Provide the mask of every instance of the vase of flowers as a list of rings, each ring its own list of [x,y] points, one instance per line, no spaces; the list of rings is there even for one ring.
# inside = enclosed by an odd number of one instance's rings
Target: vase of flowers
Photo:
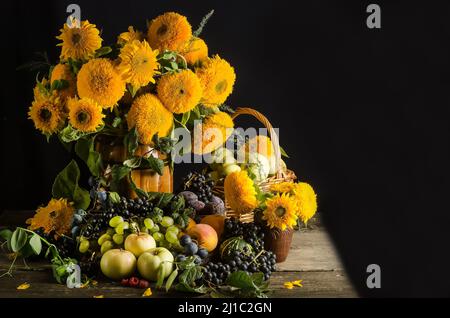
[[[312,187],[308,184],[304,182],[282,182],[270,186],[270,192],[267,193],[264,202],[255,215],[257,222],[261,224],[265,230],[264,243],[266,249],[275,253],[277,262],[281,262],[285,261],[288,255],[292,241],[294,231],[299,229],[299,222],[307,223],[309,219],[313,217],[317,209],[317,204],[316,195]]]

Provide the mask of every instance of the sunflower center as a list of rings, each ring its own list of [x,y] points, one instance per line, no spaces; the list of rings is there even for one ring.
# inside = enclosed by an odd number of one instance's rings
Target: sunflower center
[[[168,28],[167,26],[163,24],[164,25],[162,25],[158,28],[157,33],[158,36],[162,36],[167,32]]]
[[[223,80],[219,82],[215,87],[216,92],[219,94],[221,94],[226,90],[227,86],[227,81],[225,80]]]
[[[77,121],[82,124],[86,123],[90,121],[90,115],[88,113],[84,112],[79,112],[77,115]]]
[[[47,122],[51,119],[52,114],[51,111],[45,108],[43,109],[41,109],[39,113],[39,116],[42,121]]]
[[[275,213],[279,218],[280,216],[280,218],[284,216],[286,212],[286,209],[283,207],[280,206],[275,209]]]
[[[180,87],[179,92],[181,95],[185,94],[185,92],[183,88],[181,88]]]
[[[78,33],[73,33],[71,39],[72,39],[72,43],[75,45],[79,43],[81,39],[81,35]]]

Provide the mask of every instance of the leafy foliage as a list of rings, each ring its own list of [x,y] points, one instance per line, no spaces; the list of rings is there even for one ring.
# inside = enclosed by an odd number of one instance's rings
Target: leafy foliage
[[[75,151],[78,156],[86,163],[92,175],[98,177],[101,173],[103,169],[102,159],[100,154],[94,148],[94,143],[95,137],[85,137],[87,138],[82,138],[78,140],[75,146]]]
[[[81,209],[87,209],[90,203],[90,199],[89,192],[78,185],[80,175],[80,171],[78,165],[73,159],[57,176],[53,184],[52,189],[52,194],[54,198],[65,198],[73,202],[75,207]]]
[[[214,10],[211,10],[210,12],[203,17],[200,23],[200,24],[197,29],[193,32],[193,36],[198,37],[199,37],[207,23],[213,14],[214,12]]]
[[[243,271],[235,271],[227,278],[226,285],[218,287],[218,288],[211,292],[211,296],[215,298],[229,297],[250,298],[267,298],[267,294],[269,293],[269,282],[264,280],[264,275],[262,272],[250,273]]]

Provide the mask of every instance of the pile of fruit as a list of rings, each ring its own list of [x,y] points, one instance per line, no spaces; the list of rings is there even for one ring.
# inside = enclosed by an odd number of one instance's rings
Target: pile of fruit
[[[91,179],[89,183],[92,187],[90,192],[96,203],[90,211],[77,210],[74,216],[70,249],[75,252],[83,273],[89,276],[95,276],[100,272],[109,279],[119,281],[125,286],[147,286],[145,282],[156,282],[160,288],[165,281],[167,290],[175,283],[176,288],[183,291],[201,291],[226,284],[231,274],[240,271],[250,275],[261,271],[264,279],[268,280],[275,269],[275,256],[272,252],[264,250],[264,234],[261,227],[253,223],[242,223],[234,219],[225,219],[225,205],[222,199],[212,194],[214,183],[209,173],[191,172],[185,177],[181,191],[177,194],[163,193],[154,193],[142,198],[130,199],[102,189],[96,180]],[[57,240],[59,245],[64,240]]]

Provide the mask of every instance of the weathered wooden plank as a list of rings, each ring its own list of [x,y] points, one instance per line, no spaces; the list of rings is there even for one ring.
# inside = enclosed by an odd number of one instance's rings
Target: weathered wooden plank
[[[28,297],[32,298],[49,297],[65,297],[90,298],[101,295],[108,298],[113,298],[118,297],[127,298],[142,297],[143,290],[141,289],[123,287],[118,284],[99,280],[98,285],[80,289],[70,289],[65,286],[54,283],[50,271],[15,271],[14,278],[8,277],[4,277],[0,278],[0,298],[5,298]],[[357,295],[346,278],[344,273],[340,271],[334,272],[305,272],[301,273],[281,272],[275,273],[271,279],[271,288],[274,292],[269,297],[284,297],[288,298],[307,297],[356,297]],[[153,293],[152,297],[196,297],[192,294],[183,294],[172,291],[168,293],[156,290],[153,286]],[[297,287],[291,290],[284,288],[284,282],[299,279],[303,279],[303,288]],[[17,286],[25,282],[30,283],[30,288],[26,290],[16,290]]]
[[[328,234],[324,229],[310,230],[303,230],[303,229],[294,233],[292,245],[288,257],[285,262],[278,264],[278,271],[322,271],[343,270],[342,264],[334,246]]]

